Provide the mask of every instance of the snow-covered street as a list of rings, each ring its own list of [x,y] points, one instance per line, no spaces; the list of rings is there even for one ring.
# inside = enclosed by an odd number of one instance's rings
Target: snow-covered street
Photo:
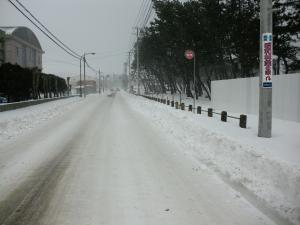
[[[242,175],[235,174],[242,182],[248,182],[249,188],[242,187],[222,176],[224,167],[213,165],[209,154],[220,153],[215,162],[223,165],[232,163],[234,159],[230,154],[226,156],[233,159],[229,162],[224,155],[228,154],[228,142],[218,139],[214,142],[199,138],[199,142],[193,146],[204,153],[197,157],[190,153],[196,150],[176,137],[176,131],[170,127],[164,129],[157,124],[160,109],[144,113],[138,107],[144,99],[121,92],[114,97],[94,95],[84,100],[65,100],[64,110],[40,124],[22,132],[7,140],[6,136],[2,135],[0,151],[0,224],[11,225],[123,225],[222,225],[231,225],[235,224],[246,225],[290,224],[287,220],[267,207],[270,204],[263,204],[253,196],[263,197],[265,193],[263,184],[253,183],[253,190],[250,183],[260,178],[253,174],[249,175],[251,168],[246,162],[251,154],[251,149],[242,156],[237,148],[231,149],[245,166],[247,170],[241,170]],[[297,223],[296,218],[298,213],[297,208],[290,212],[293,222]],[[255,184],[259,184],[262,195],[256,194]],[[299,190],[293,186],[295,199],[299,198]],[[259,161],[261,156],[253,156],[260,164],[268,161]],[[149,109],[158,104],[147,102]],[[203,162],[203,154],[207,154],[207,161]],[[264,200],[274,196],[272,191]],[[297,184],[298,180],[292,180],[291,185]],[[286,201],[294,207],[288,196]],[[277,196],[279,201],[286,196]],[[270,181],[266,179],[266,187],[268,187]],[[169,130],[173,135],[166,134]],[[154,119],[150,119],[151,113]],[[166,114],[166,118],[172,114]],[[247,178],[252,180],[241,180]],[[249,194],[251,190],[254,194]]]

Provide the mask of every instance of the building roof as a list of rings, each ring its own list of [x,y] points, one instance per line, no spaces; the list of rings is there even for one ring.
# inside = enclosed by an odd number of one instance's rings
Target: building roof
[[[20,26],[16,26],[18,27],[0,27],[0,31],[1,30],[6,33],[4,34],[7,36],[14,36],[34,46],[42,51],[42,49],[39,41],[35,34],[29,28]]]

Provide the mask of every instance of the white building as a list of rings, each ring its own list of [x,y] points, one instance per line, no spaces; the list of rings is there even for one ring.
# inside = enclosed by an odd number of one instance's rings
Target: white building
[[[32,68],[36,67],[42,70],[42,55],[44,52],[41,47],[40,43],[36,36],[29,28],[25,27],[0,27],[0,63],[6,63],[17,64],[21,66],[21,67]]]

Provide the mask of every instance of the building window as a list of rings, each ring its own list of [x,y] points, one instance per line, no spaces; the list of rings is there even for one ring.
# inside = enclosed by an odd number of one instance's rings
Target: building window
[[[36,61],[37,61],[36,58],[37,57],[36,54],[36,50],[33,50],[33,65],[34,67],[37,66]]]
[[[26,48],[27,47],[23,46],[22,53],[22,64],[25,68],[27,65],[27,59]]]
[[[16,53],[17,59],[19,56],[19,49],[20,48],[16,47]]]

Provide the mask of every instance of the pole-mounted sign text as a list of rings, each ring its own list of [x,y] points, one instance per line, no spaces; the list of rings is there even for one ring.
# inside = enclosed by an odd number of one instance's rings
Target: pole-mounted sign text
[[[263,43],[262,50],[263,59],[262,78],[262,87],[265,88],[272,88],[272,67],[273,69],[272,62],[272,33],[264,33],[262,36],[262,45]]]

